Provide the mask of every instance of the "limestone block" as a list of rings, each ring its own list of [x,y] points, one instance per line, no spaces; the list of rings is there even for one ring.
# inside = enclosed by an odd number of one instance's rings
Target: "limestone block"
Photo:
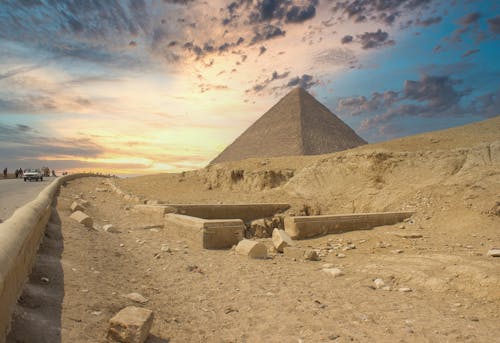
[[[261,243],[254,241],[245,239],[240,241],[236,247],[236,252],[242,255],[245,255],[251,258],[259,259],[263,259],[267,258],[267,249],[265,245]]]
[[[284,230],[274,229],[272,235],[272,239],[274,246],[278,252],[283,252],[283,248],[288,246],[292,246],[295,244],[294,243],[289,236]]]
[[[93,223],[93,222],[92,218],[85,214],[84,212],[80,211],[75,211],[75,212],[71,214],[70,218],[71,218],[82,224],[87,227],[92,227]]]
[[[70,207],[73,212],[78,211],[84,211],[85,209],[85,208],[82,204],[82,203],[78,201],[74,201],[71,205]]]
[[[152,310],[130,306],[123,309],[110,319],[110,325],[107,337],[111,342],[134,343],[143,343],[147,338],[152,325],[154,316]]]

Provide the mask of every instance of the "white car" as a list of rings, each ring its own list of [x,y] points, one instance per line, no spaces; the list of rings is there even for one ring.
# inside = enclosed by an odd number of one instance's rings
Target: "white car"
[[[40,169],[28,169],[24,171],[23,176],[25,183],[27,180],[32,181],[32,180],[39,181],[37,180],[43,181],[43,175]]]

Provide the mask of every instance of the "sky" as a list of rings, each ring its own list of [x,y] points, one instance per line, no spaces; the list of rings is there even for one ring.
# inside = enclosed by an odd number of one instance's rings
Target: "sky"
[[[9,169],[47,166],[58,171],[96,171],[131,175],[188,170],[205,166],[268,109],[295,87],[303,87],[370,143],[480,121],[500,114],[500,5],[499,1],[367,0],[238,0],[234,1],[158,0],[87,0],[2,0],[0,4],[0,167]]]

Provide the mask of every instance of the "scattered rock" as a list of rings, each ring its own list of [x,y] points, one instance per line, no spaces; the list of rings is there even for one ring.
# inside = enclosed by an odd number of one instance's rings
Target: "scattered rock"
[[[135,293],[130,293],[124,296],[128,299],[138,303],[144,304],[148,302],[149,300],[140,294],[133,292]]]
[[[338,277],[344,275],[343,271],[338,268],[332,267],[334,268],[323,268],[322,271],[323,272],[328,274],[334,277]]]
[[[152,310],[130,306],[123,309],[110,319],[110,326],[108,332],[107,337],[111,342],[134,343],[144,343],[148,336],[152,325],[154,316]]]
[[[311,249],[306,249],[303,254],[303,258],[306,260],[313,261],[320,261],[320,258],[315,250]]]
[[[385,282],[381,278],[377,278],[372,282],[374,283],[374,287],[377,289],[379,289],[385,286]]]
[[[108,224],[104,225],[102,229],[106,232],[111,233],[119,233],[120,231],[111,224]]]
[[[236,251],[238,254],[245,255],[251,258],[259,259],[263,259],[267,258],[267,249],[265,245],[261,243],[250,240],[244,239],[240,241],[236,247]]]
[[[390,251],[395,254],[398,254],[403,253],[403,250],[399,249],[395,249],[395,250]]]
[[[338,258],[344,258],[347,256],[345,254],[341,253],[337,253],[336,256]]]
[[[71,218],[82,224],[87,227],[92,227],[93,223],[93,222],[92,218],[85,214],[84,212],[80,211],[75,211],[75,212],[71,214],[70,218]]]
[[[396,232],[393,234],[399,237],[407,239],[411,239],[422,238],[423,236],[422,234],[412,233],[404,233]]]
[[[249,229],[249,236],[252,237],[263,238],[267,238],[271,237],[271,236],[273,229],[270,227],[265,219],[258,219],[250,222]]]
[[[166,244],[162,244],[161,247],[160,251],[161,250],[163,252],[171,252],[171,251],[170,247]]]
[[[74,201],[71,205],[70,207],[73,212],[78,211],[83,211],[86,209],[80,201]]]
[[[412,289],[407,287],[402,287],[397,290],[400,292],[412,292]]]
[[[96,188],[95,191],[98,192],[107,192],[107,189],[105,188]]]
[[[278,252],[283,252],[283,248],[286,247],[290,246],[294,246],[294,243],[290,237],[284,230],[274,229],[272,233],[272,239],[274,246]]]
[[[487,255],[493,257],[500,257],[500,248],[493,248],[488,251]]]
[[[353,244],[349,244],[343,248],[341,249],[344,251],[346,251],[356,249],[356,246]]]

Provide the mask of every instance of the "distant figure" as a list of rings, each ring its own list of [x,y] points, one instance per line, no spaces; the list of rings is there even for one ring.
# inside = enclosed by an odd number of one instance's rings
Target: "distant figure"
[[[19,168],[18,173],[19,177],[22,178],[23,176],[23,172],[22,168]]]
[[[19,173],[17,169],[15,171],[15,178],[17,179],[19,175]]]
[[[3,172],[4,178],[7,178],[7,173],[8,169],[6,168],[4,168]]]
[[[52,169],[52,176],[55,177],[57,176],[54,169],[53,171]]]

